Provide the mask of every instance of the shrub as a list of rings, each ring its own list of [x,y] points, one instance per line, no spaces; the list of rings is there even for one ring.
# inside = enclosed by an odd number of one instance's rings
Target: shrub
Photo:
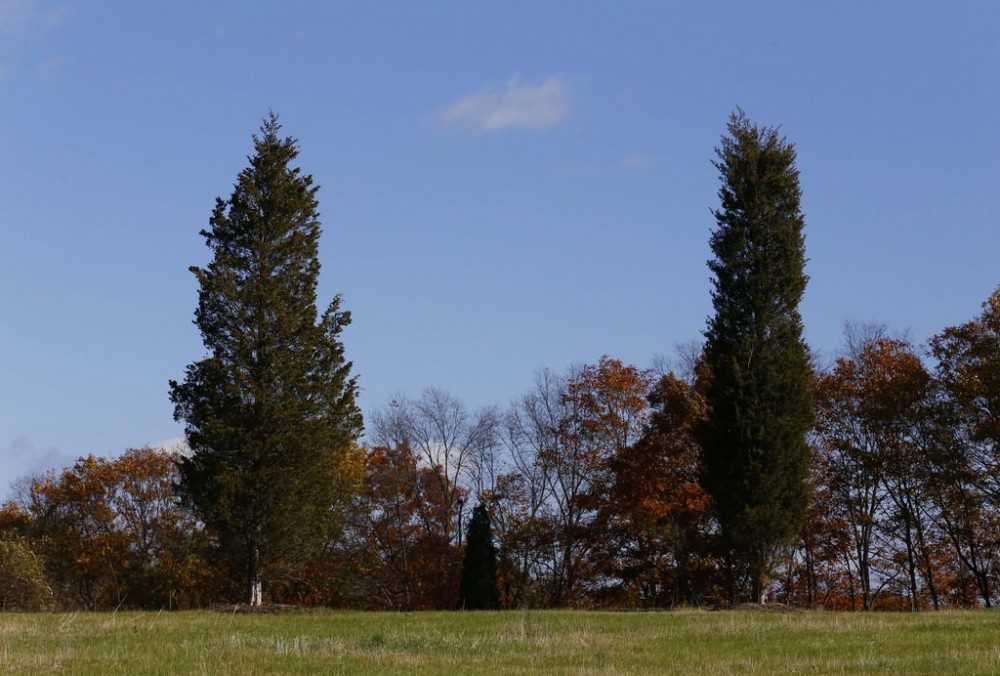
[[[20,536],[5,535],[0,538],[0,610],[30,611],[51,610],[56,606],[53,592],[46,578],[42,560],[33,550],[28,541]]]

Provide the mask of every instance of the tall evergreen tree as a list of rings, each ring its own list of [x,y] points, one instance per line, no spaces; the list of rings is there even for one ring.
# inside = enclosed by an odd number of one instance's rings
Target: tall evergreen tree
[[[740,109],[732,115],[714,163],[721,176],[720,209],[713,211],[718,225],[711,235],[714,316],[708,320],[704,358],[712,377],[707,391],[708,419],[696,429],[703,456],[702,485],[712,497],[732,575],[731,595],[735,602],[738,579],[749,582],[752,598],[765,603],[770,574],[781,550],[801,529],[807,512],[806,479],[810,456],[806,436],[814,417],[811,389],[811,368],[798,307],[807,283],[799,178],[794,147],[772,128],[754,126]]]
[[[497,582],[496,550],[493,541],[489,517],[485,505],[480,503],[474,508],[469,525],[460,586],[460,607],[469,610],[497,609],[499,605]]]
[[[268,565],[279,560],[292,562],[314,550],[329,534],[339,484],[336,480],[339,463],[362,430],[362,416],[355,402],[357,387],[339,335],[351,316],[340,308],[341,298],[336,296],[321,317],[317,313],[318,243],[321,232],[313,179],[289,165],[299,155],[295,138],[279,138],[280,124],[273,112],[253,138],[255,153],[239,175],[230,199],[218,199],[207,230],[200,232],[214,256],[207,268],[191,267],[200,285],[195,321],[209,355],[187,367],[184,382],[170,381],[170,396],[177,420],[183,420],[193,455],[182,462],[179,490],[215,537],[229,564],[245,571],[249,603],[259,606],[262,598],[262,576]]]

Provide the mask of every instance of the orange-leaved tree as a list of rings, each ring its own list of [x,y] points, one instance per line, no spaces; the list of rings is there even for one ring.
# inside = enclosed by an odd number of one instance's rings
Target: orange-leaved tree
[[[705,405],[702,393],[673,373],[668,373],[657,382],[648,397],[652,410],[642,438],[618,449],[610,461],[610,483],[599,521],[606,530],[611,553],[606,571],[620,581],[628,603],[652,606],[667,606],[700,603],[713,569],[709,546],[711,523],[709,498],[698,482],[700,468],[697,442],[693,439],[692,428],[705,417]]]
[[[840,515],[849,525],[852,555],[850,562],[862,609],[872,609],[882,587],[893,584],[907,596],[911,607],[916,608],[925,594],[936,604],[938,597],[929,556],[929,504],[922,499],[926,478],[922,429],[927,416],[927,400],[931,378],[908,341],[886,337],[883,329],[875,327],[849,337],[848,354],[838,360],[831,370],[817,377],[817,430],[824,480]]]
[[[94,609],[122,607],[163,607],[188,606],[211,600],[214,575],[204,556],[206,545],[204,534],[192,515],[177,504],[172,488],[177,479],[176,458],[156,449],[131,449],[115,460],[91,456],[80,458],[72,467],[32,479],[23,508],[30,520],[30,532],[46,562],[53,588],[62,606]]]

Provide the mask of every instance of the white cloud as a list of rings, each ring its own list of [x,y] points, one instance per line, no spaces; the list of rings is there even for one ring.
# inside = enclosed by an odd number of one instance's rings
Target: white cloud
[[[192,456],[192,451],[187,442],[186,437],[181,436],[167,439],[151,445],[150,448],[167,453],[175,453],[187,457]]]
[[[540,130],[548,128],[568,117],[571,105],[569,88],[562,77],[554,75],[539,84],[521,83],[517,76],[512,76],[504,85],[488,87],[459,99],[432,116],[429,121],[432,127],[451,132],[461,132],[475,135],[497,132],[513,128]]]

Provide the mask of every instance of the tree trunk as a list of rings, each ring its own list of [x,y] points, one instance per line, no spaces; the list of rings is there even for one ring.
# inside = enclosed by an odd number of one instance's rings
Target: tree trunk
[[[251,581],[250,590],[250,598],[249,605],[253,607],[260,607],[262,604],[262,585],[261,580],[258,578]]]
[[[803,562],[806,587],[806,604],[809,609],[814,609],[816,592],[815,571],[815,567],[810,538],[804,536],[803,541]],[[793,575],[789,572],[789,581]],[[789,564],[789,571],[793,566]],[[790,560],[794,563],[794,557]]]
[[[848,591],[850,603],[850,611],[857,611],[856,600],[856,596],[854,580],[854,574],[851,569],[851,560],[848,551],[845,549],[844,555],[845,569],[847,573]]]
[[[249,601],[250,607],[260,607],[262,604],[262,586],[260,566],[260,553],[258,548],[254,547],[251,552],[248,563]]]
[[[727,577],[729,592],[730,606],[737,606],[737,587],[735,575],[735,567],[732,550],[731,550],[726,554],[725,561],[725,565],[727,573]]]
[[[916,555],[912,538],[912,532],[910,518],[908,512],[905,516],[904,533],[904,543],[906,548],[907,562],[907,570],[909,582],[910,608],[911,612],[915,612],[919,609],[918,590],[916,575]]]
[[[768,591],[770,580],[769,571],[766,564],[766,560],[764,556],[758,553],[754,558],[751,568],[751,599],[760,605],[764,605],[767,603]]]
[[[765,573],[759,573],[755,578],[753,593],[756,601],[759,605],[766,605],[768,598],[769,581]]]
[[[985,608],[989,609],[992,608],[989,579],[988,576],[985,572],[979,572],[975,574],[980,595],[984,602]]]
[[[862,598],[862,610],[867,611],[872,610],[873,602],[871,587],[870,569],[866,554],[862,554],[859,560],[858,572]]]
[[[923,576],[926,582],[928,592],[931,598],[932,604],[935,611],[940,610],[940,602],[936,583],[935,583],[933,566],[929,555],[923,523],[918,517],[915,524],[919,557],[920,562],[923,572]]]

